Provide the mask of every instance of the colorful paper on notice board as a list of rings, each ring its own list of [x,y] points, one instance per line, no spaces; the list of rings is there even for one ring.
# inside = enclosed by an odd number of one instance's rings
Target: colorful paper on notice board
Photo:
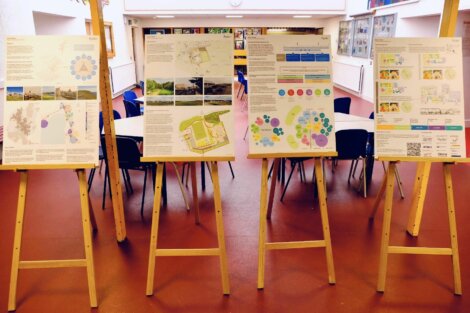
[[[310,152],[336,152],[335,144],[333,92],[331,65],[330,36],[306,35],[269,35],[267,36],[248,36],[249,110],[248,118],[249,136],[249,154],[285,153],[296,154]]]
[[[233,80],[233,39],[232,34],[176,34],[166,35],[146,36],[145,90],[144,139],[144,157],[163,157],[234,157],[234,119],[232,110]]]
[[[5,38],[6,56],[6,77],[5,86],[3,164],[67,164],[88,163],[98,164],[99,131],[98,127],[99,105],[99,41],[97,36],[11,36]]]
[[[376,126],[375,145],[375,156],[442,158],[459,158],[466,157],[464,113],[462,56],[461,38],[376,38],[374,47],[376,64],[375,69],[376,92],[375,97],[375,122]]]

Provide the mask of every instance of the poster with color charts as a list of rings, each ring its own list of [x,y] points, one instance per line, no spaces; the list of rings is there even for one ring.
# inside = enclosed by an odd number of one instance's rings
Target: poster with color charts
[[[234,157],[234,118],[232,109],[233,79],[233,34],[181,34],[180,35],[146,36],[145,79],[144,149],[144,157],[156,158],[161,157]]]
[[[395,33],[396,25],[397,14],[391,14],[389,15],[379,16],[375,16],[373,20],[373,24],[372,41],[373,42],[375,38],[389,38],[394,37]],[[374,55],[374,49],[372,44],[371,49],[370,55],[372,59]]]
[[[353,42],[352,49],[352,56],[365,58],[369,58],[369,51],[371,36],[371,18],[369,17],[364,18],[356,19],[355,22]]]
[[[375,105],[375,156],[442,158],[461,158],[466,156],[465,141],[463,84],[462,55],[461,38],[376,38],[375,43],[375,67],[374,71],[376,84]]]
[[[3,164],[22,164],[26,165],[94,163],[98,165],[99,126],[99,38],[94,36],[11,36],[5,38],[6,56],[5,65],[6,69],[4,119]]]
[[[336,151],[335,142],[333,92],[331,65],[331,49],[330,36],[310,35],[265,35],[263,36],[248,36],[249,108],[248,118],[249,132],[249,154],[256,155],[274,153],[289,153],[293,155],[311,152],[315,153]]]
[[[340,21],[339,24],[338,46],[337,50],[337,54],[344,55],[351,55],[352,41],[353,29],[354,25],[354,21],[350,20],[352,21]]]

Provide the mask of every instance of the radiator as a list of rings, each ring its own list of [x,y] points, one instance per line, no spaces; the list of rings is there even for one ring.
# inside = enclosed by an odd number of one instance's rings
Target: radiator
[[[333,83],[359,93],[361,92],[362,88],[363,81],[364,69],[363,65],[356,65],[339,62],[333,61],[332,67],[333,73]]]
[[[120,94],[124,91],[130,87],[133,87],[136,83],[135,67],[135,63],[131,61],[131,63],[120,65],[113,67],[109,67],[109,70],[111,89],[114,97]]]

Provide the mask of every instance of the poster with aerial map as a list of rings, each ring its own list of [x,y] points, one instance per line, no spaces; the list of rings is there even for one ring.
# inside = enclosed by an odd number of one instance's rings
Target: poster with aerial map
[[[144,141],[144,157],[174,156],[178,157],[229,156],[234,156],[234,119],[232,110],[233,70],[233,38],[231,34],[176,34],[171,35],[146,35],[145,90]]]
[[[99,131],[98,126],[99,102],[99,39],[94,36],[11,36],[5,38],[6,56],[6,75],[5,84],[3,164],[65,164],[88,163],[98,164]]]

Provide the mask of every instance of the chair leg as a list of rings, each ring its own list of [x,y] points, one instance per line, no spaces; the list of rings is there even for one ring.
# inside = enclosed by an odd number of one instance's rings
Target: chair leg
[[[92,168],[90,171],[88,181],[88,192],[90,192],[92,184],[96,170],[96,168]]]
[[[367,198],[367,189],[366,182],[367,184],[366,173],[366,158],[363,158],[363,186],[364,198]]]
[[[182,183],[182,179],[180,178],[178,170],[176,164],[173,162],[170,163],[174,166],[172,167],[174,167],[177,178],[178,183],[183,196],[187,211],[191,210],[190,209],[188,202],[187,196],[183,185]]]
[[[145,197],[146,190],[147,174],[147,169],[145,169],[144,174],[144,180],[142,196],[141,207],[141,216],[143,219],[143,213]]]
[[[232,179],[236,178],[235,177],[233,169],[230,161],[228,161],[228,164],[232,175]]]
[[[354,166],[355,160],[352,160],[351,162],[349,174],[348,179],[348,185],[350,185],[350,181],[352,174],[353,170],[353,166],[355,168]]]
[[[127,181],[131,194],[134,192],[131,182],[129,171],[126,169],[125,168],[126,178],[127,176]]]
[[[185,170],[187,163],[184,162],[182,166],[181,182],[184,182],[185,172]]]
[[[287,189],[293,173],[295,169],[295,167],[297,163],[292,163],[292,168],[285,186],[283,192],[281,196],[280,201],[283,202],[283,199],[285,195]]]
[[[129,196],[129,194],[130,194],[127,180],[126,173],[124,169],[121,169],[122,174],[123,178],[126,191],[127,196]]]
[[[246,137],[248,133],[249,125],[247,125],[243,139],[245,142],[246,138]]]
[[[395,168],[395,175],[397,182],[397,183],[402,200],[403,199],[405,198],[404,192],[403,190],[403,186],[398,169],[397,165]]]
[[[273,170],[274,165],[275,161],[274,163],[275,160],[274,159],[270,167],[268,175],[268,182],[270,178]]]
[[[359,161],[357,160],[353,160],[354,164],[354,168],[352,173],[352,177],[355,178],[355,174],[357,169],[357,166]]]
[[[101,174],[101,171],[104,160],[102,160],[100,161],[99,170],[99,174]]]

